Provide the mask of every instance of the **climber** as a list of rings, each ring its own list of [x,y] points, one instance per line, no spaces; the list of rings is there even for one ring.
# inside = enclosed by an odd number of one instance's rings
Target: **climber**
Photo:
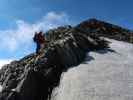
[[[43,32],[41,30],[39,33],[35,32],[35,34],[33,38],[34,41],[37,45],[36,52],[37,54],[41,52],[44,47],[45,40],[45,36],[43,36]]]

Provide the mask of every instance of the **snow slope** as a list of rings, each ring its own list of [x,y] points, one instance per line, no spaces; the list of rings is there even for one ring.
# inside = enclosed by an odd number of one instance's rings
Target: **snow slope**
[[[133,100],[133,44],[112,40],[108,40],[112,42],[110,45],[111,49],[115,51],[114,52],[108,51],[109,52],[104,51],[94,52],[89,52],[85,62],[84,62],[78,66],[74,67],[70,69],[62,75],[62,78],[59,87],[55,89],[52,95],[52,100]]]

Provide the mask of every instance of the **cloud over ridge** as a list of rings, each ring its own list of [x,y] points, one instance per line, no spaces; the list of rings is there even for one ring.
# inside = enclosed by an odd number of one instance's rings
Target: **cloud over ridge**
[[[30,53],[33,52],[35,47],[32,38],[35,32],[41,30],[45,32],[46,31],[52,28],[55,28],[62,25],[65,25],[71,22],[69,22],[69,16],[65,13],[63,12],[59,13],[55,12],[51,11],[53,12],[49,12],[40,19],[34,23],[32,24],[27,22],[23,20],[16,20],[16,27],[15,29],[1,30],[0,31],[0,62],[0,66],[1,66],[11,61],[12,60],[7,60],[10,59],[15,58],[16,60],[16,56],[17,54],[21,55],[21,57]],[[10,58],[6,58],[5,60],[5,53],[6,55],[10,54],[11,56]]]
[[[58,26],[68,24],[69,22],[69,18],[67,14],[62,12],[60,13],[52,12],[48,12],[42,19],[32,24],[29,23],[22,20],[17,20],[16,23],[17,28],[16,29],[4,30],[5,31],[0,30],[0,39],[1,47],[0,49],[7,49],[10,51],[8,52],[13,52],[17,50],[19,50],[20,47],[24,46],[25,49],[29,49],[28,48],[27,46],[31,45],[32,39],[33,36],[35,31],[39,31],[40,30],[45,31],[49,29],[54,28]]]

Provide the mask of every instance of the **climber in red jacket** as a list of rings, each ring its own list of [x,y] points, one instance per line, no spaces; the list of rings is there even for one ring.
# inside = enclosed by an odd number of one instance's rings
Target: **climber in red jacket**
[[[41,51],[44,47],[45,41],[45,37],[43,36],[43,32],[41,30],[39,33],[35,32],[35,34],[33,38],[34,42],[37,44],[36,53],[40,53]]]

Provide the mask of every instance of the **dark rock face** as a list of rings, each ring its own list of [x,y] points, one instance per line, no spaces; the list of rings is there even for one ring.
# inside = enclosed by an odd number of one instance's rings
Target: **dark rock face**
[[[133,43],[133,32],[127,29],[125,29],[116,25],[111,24],[101,21],[100,21],[96,19],[92,19],[85,21],[76,26],[76,29],[79,31],[86,33],[89,31],[90,33],[88,34],[102,36],[107,37],[113,39],[120,40],[118,41],[123,41],[131,43]]]
[[[106,31],[100,27],[94,27],[93,28],[92,23],[97,23],[97,20],[90,20],[89,22],[87,21],[80,24],[75,27],[68,26],[62,27],[60,27],[56,29],[51,30],[46,33],[47,37],[45,38],[49,41],[46,46],[46,47],[43,52],[39,55],[31,54],[18,61],[15,61],[10,64],[4,66],[0,71],[0,84],[2,85],[3,89],[1,93],[0,94],[0,100],[46,100],[49,98],[54,87],[58,86],[62,72],[67,71],[68,68],[75,66],[79,64],[83,61],[85,57],[87,52],[89,51],[109,48],[108,46],[108,42],[99,36],[102,36],[110,37],[110,31],[108,36],[105,35],[105,31],[102,35],[101,30]],[[108,26],[108,24],[104,23],[106,24],[102,26],[107,26],[110,30],[113,26]],[[94,35],[94,30],[99,30],[96,28],[100,28],[100,31],[96,31]],[[122,32],[129,32],[126,30],[122,30]],[[126,34],[122,35],[123,36]]]

